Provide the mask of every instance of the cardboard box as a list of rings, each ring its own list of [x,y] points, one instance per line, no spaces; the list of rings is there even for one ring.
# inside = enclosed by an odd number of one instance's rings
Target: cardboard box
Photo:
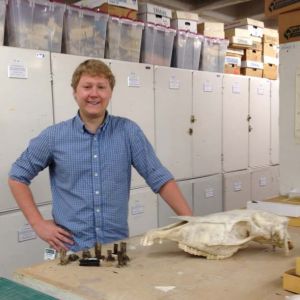
[[[242,75],[251,76],[258,77],[262,77],[263,71],[262,69],[246,68],[241,68],[241,73]]]
[[[125,18],[130,19],[136,21],[137,19],[137,10],[134,10],[127,8],[119,6],[116,6],[105,3],[98,8],[97,7],[97,11],[108,14],[111,16],[115,16],[121,18]]]
[[[75,3],[77,4],[75,5],[79,6],[93,8],[93,9],[96,8],[100,7],[105,4],[108,5],[110,5],[122,7],[137,11],[138,9],[138,4],[137,0],[83,0]]]
[[[279,35],[278,30],[268,28],[264,28],[263,43],[279,44]]]
[[[225,58],[225,64],[239,66],[237,67],[241,67],[241,56],[234,56],[226,55]]]
[[[300,202],[294,201],[286,196],[281,196],[273,198],[267,200],[256,202],[248,202],[247,204],[247,208],[254,209],[259,209],[263,210],[280,215],[284,216],[293,217],[299,217],[300,215]]]
[[[225,38],[224,27],[224,23],[218,22],[204,22],[197,25],[197,32],[205,36],[219,38],[223,39]]]
[[[171,23],[170,22],[172,16],[172,12],[170,9],[163,7],[147,3],[139,3],[138,6],[138,19],[141,21],[158,25],[162,25],[168,27],[170,27]]]
[[[225,30],[225,38],[229,39],[230,38],[235,36],[240,37],[250,37],[250,33],[247,29],[237,28],[230,28]]]
[[[239,56],[239,57],[243,56],[244,52],[244,49],[238,49],[228,48],[226,52],[226,55],[231,56]]]
[[[226,64],[225,62],[224,69],[224,73],[229,74],[240,75],[241,73],[241,68],[239,66],[232,64]]]
[[[264,43],[262,44],[263,50],[263,55],[265,56],[272,57],[276,57],[274,58],[278,57],[278,45],[276,44],[268,43]]]
[[[249,32],[251,36],[258,37],[262,38],[263,36],[263,32],[264,28],[262,27],[256,27],[258,26],[247,24],[249,25],[244,25],[239,27],[239,28],[244,29],[248,31],[249,31]]]
[[[281,44],[291,42],[300,41],[300,10],[295,10],[297,11],[293,11],[282,14],[280,14],[278,19],[279,35],[279,43]]]
[[[294,293],[300,293],[300,276],[297,276],[296,274],[296,270],[294,269],[293,269],[286,271],[283,275],[283,289]]]
[[[256,27],[260,28],[264,28],[264,22],[256,20],[249,18],[245,18],[243,19],[237,20],[233,22],[225,24],[225,29],[231,28],[240,27],[247,25],[252,25],[255,29]]]
[[[253,39],[252,41],[251,37],[242,37],[234,36],[230,38],[229,39],[229,44],[231,48],[236,48],[241,49],[252,48],[253,44]]]
[[[178,30],[182,30],[189,31],[193,33],[197,33],[197,22],[192,20],[184,19],[172,19],[171,22],[171,27]]]
[[[278,76],[278,66],[274,64],[268,64],[264,63],[263,76],[265,78],[271,79],[272,80],[276,80]]]
[[[266,64],[273,64],[277,66],[279,65],[279,58],[277,57],[263,56],[262,59],[263,63]]]
[[[187,20],[194,21],[198,22],[199,19],[198,14],[184,11],[180,11],[176,10],[172,12],[172,19],[182,19]]]
[[[245,49],[244,52],[244,54],[242,59],[245,61],[247,60],[252,61],[257,61],[261,62],[262,60],[262,51],[253,49]]]
[[[248,68],[259,69],[263,70],[263,63],[260,61],[244,60],[242,60],[241,65],[244,68]]]
[[[279,14],[294,10],[299,9],[300,9],[300,0],[265,0],[265,15],[269,17],[279,15]]]
[[[296,275],[299,276],[300,276],[300,257],[297,257],[296,260]]]

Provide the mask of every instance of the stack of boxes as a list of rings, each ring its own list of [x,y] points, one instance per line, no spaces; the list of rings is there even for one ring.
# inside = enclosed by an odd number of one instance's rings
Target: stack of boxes
[[[273,29],[265,28],[264,27],[263,44],[263,62],[264,66],[263,71],[263,77],[270,79],[276,80],[278,76],[279,54],[279,38],[278,31]]]
[[[228,40],[224,39],[225,35],[224,34],[224,24],[217,22],[205,22],[198,24],[197,29],[198,33],[204,35],[203,45],[202,50],[199,69],[205,71],[217,72],[224,73],[224,68],[225,56],[228,45]]]
[[[240,71],[239,68],[239,59],[232,60],[232,53],[229,51],[226,56],[226,72],[231,73],[238,74],[239,72],[244,75],[254,76],[258,77],[262,77],[263,73],[262,50],[262,40],[264,27],[264,23],[259,21],[248,18],[245,18],[225,25],[225,37],[229,39],[229,49],[238,49],[244,51],[238,53],[242,54],[241,60]]]
[[[203,37],[197,34],[197,28],[198,16],[197,14],[181,11],[173,11],[171,23],[172,28],[176,29],[177,31],[175,38],[174,43],[172,58],[172,66],[174,67],[188,69],[199,70],[199,65],[202,45]]]
[[[294,293],[300,293],[300,257],[299,257],[297,258],[296,259],[296,268],[288,270],[288,271],[283,274],[283,287],[284,289]]]

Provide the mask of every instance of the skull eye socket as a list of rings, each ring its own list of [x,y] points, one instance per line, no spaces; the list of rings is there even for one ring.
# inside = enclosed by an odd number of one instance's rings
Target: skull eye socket
[[[232,231],[236,238],[240,239],[244,239],[249,237],[250,235],[251,230],[251,226],[249,222],[245,221],[240,221],[235,224],[232,230]]]

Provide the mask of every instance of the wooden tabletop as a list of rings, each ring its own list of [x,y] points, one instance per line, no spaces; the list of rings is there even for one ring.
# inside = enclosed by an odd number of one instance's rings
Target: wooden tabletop
[[[64,299],[80,300],[84,299],[93,300],[171,300],[196,299],[215,300],[219,299],[242,300],[283,300],[284,296],[293,294],[282,289],[282,276],[285,271],[295,267],[296,257],[300,257],[300,228],[290,227],[289,230],[295,247],[288,256],[284,255],[284,250],[277,248],[274,253],[271,246],[260,245],[256,243],[251,243],[248,248],[241,250],[230,258],[223,260],[207,260],[203,258],[189,255],[178,248],[175,242],[165,241],[161,244],[146,247],[140,246],[140,237],[130,238],[127,242],[127,251],[130,261],[128,265],[120,268],[115,266],[87,267],[79,266],[77,261],[64,266],[60,265],[58,260],[45,262],[41,264],[17,270],[15,274],[15,279],[20,282],[57,298]],[[113,245],[106,245],[102,253],[106,255],[106,249],[112,249]]]

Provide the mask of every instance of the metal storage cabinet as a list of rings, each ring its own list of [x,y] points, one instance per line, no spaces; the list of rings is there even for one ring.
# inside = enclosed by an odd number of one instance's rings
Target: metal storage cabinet
[[[223,210],[222,195],[222,177],[221,173],[216,175],[210,176],[196,179],[193,185],[193,195],[194,199],[193,203],[194,205],[193,210],[194,216],[200,216],[220,212]]]
[[[178,222],[178,219],[170,217],[177,216],[176,214],[160,196],[158,196],[158,226],[160,227],[165,226],[169,224]],[[188,180],[184,181],[178,181],[177,183],[181,191],[188,203],[191,209],[193,208],[193,180]]]
[[[53,79],[53,91],[54,119],[55,123],[58,123],[74,117],[78,111],[78,107],[76,102],[73,96],[73,90],[71,86],[71,82],[73,73],[77,66],[84,61],[91,58],[91,57],[78,56],[66,54],[51,53],[51,67]],[[106,60],[100,59],[107,64],[110,63]]]
[[[157,227],[157,195],[152,192],[150,188],[141,188],[137,189],[131,190],[129,204],[128,219],[129,231],[129,235],[132,236],[139,235],[144,233],[150,229]]]
[[[287,194],[292,189],[300,187],[300,154],[300,137],[299,133],[300,125],[299,117],[300,105],[300,58],[299,54],[300,50],[300,42],[290,42],[292,43],[283,44],[280,48],[280,64],[279,68],[280,80],[280,86],[279,90],[280,96],[280,149],[280,194]]]
[[[11,212],[1,215],[0,220],[0,232],[1,248],[2,258],[0,262],[0,276],[11,278],[14,271],[18,268],[42,262],[44,258],[44,249],[49,246],[42,240],[37,237],[35,238],[22,241],[19,241],[19,232],[27,228],[27,222],[20,211],[14,211],[16,212]],[[51,205],[46,205],[39,208],[41,212],[46,219],[51,219]],[[27,234],[27,238],[33,237],[28,228]],[[24,238],[27,233],[24,232]]]
[[[271,171],[271,167],[264,167],[260,168],[255,168],[251,170],[251,200],[254,201],[259,201],[267,199],[272,197],[273,195],[273,180]]]
[[[222,134],[223,172],[229,172],[248,168],[248,124],[247,120],[248,116],[248,98],[249,78],[244,76],[224,74],[223,79],[223,113],[222,117],[223,121],[222,128]]]
[[[184,179],[192,177],[192,125],[190,121],[192,113],[192,71],[172,68],[155,66],[154,73],[155,85],[154,83],[155,95],[155,110],[156,144],[157,153],[162,162],[173,174],[176,179]]]
[[[1,170],[0,175],[0,193],[1,197],[0,206],[0,211],[5,211],[16,207],[17,206],[9,190],[7,183],[7,176],[12,164],[26,147],[30,139],[36,136],[45,128],[53,123],[52,112],[52,104],[50,78],[50,56],[49,52],[5,47],[0,47],[0,70],[1,92],[2,97],[0,99],[1,108],[0,113],[0,134],[1,138],[0,159]],[[37,202],[47,202],[51,200],[48,173],[46,169],[37,178],[33,180],[32,189]]]
[[[275,80],[271,80],[270,84],[270,93],[271,119],[271,142],[270,163],[271,165],[275,165],[279,164],[279,80],[273,81]]]
[[[249,122],[250,126],[249,139],[249,167],[257,167],[268,166],[270,163],[270,116],[271,112],[270,107],[270,80],[262,78],[258,78],[250,77],[249,94],[249,114],[251,118]]]
[[[154,148],[154,101],[153,78],[153,66],[144,64],[133,63],[117,61],[111,61],[111,68],[116,78],[116,86],[114,90],[111,105],[113,115],[116,115],[126,117],[134,121],[140,126]],[[138,187],[147,185],[144,180],[135,169],[133,169],[132,178],[132,188]]]
[[[222,139],[221,135],[222,131],[221,127],[222,125],[222,75],[217,73],[209,72],[195,71],[193,74],[193,115],[195,120],[192,126],[194,131],[192,136],[193,146],[192,151],[193,149],[193,177],[198,177],[221,173],[221,143]]]
[[[245,208],[248,202],[251,198],[251,186],[250,173],[248,170],[227,173],[223,174],[223,201],[224,211],[226,211],[234,209]]]

